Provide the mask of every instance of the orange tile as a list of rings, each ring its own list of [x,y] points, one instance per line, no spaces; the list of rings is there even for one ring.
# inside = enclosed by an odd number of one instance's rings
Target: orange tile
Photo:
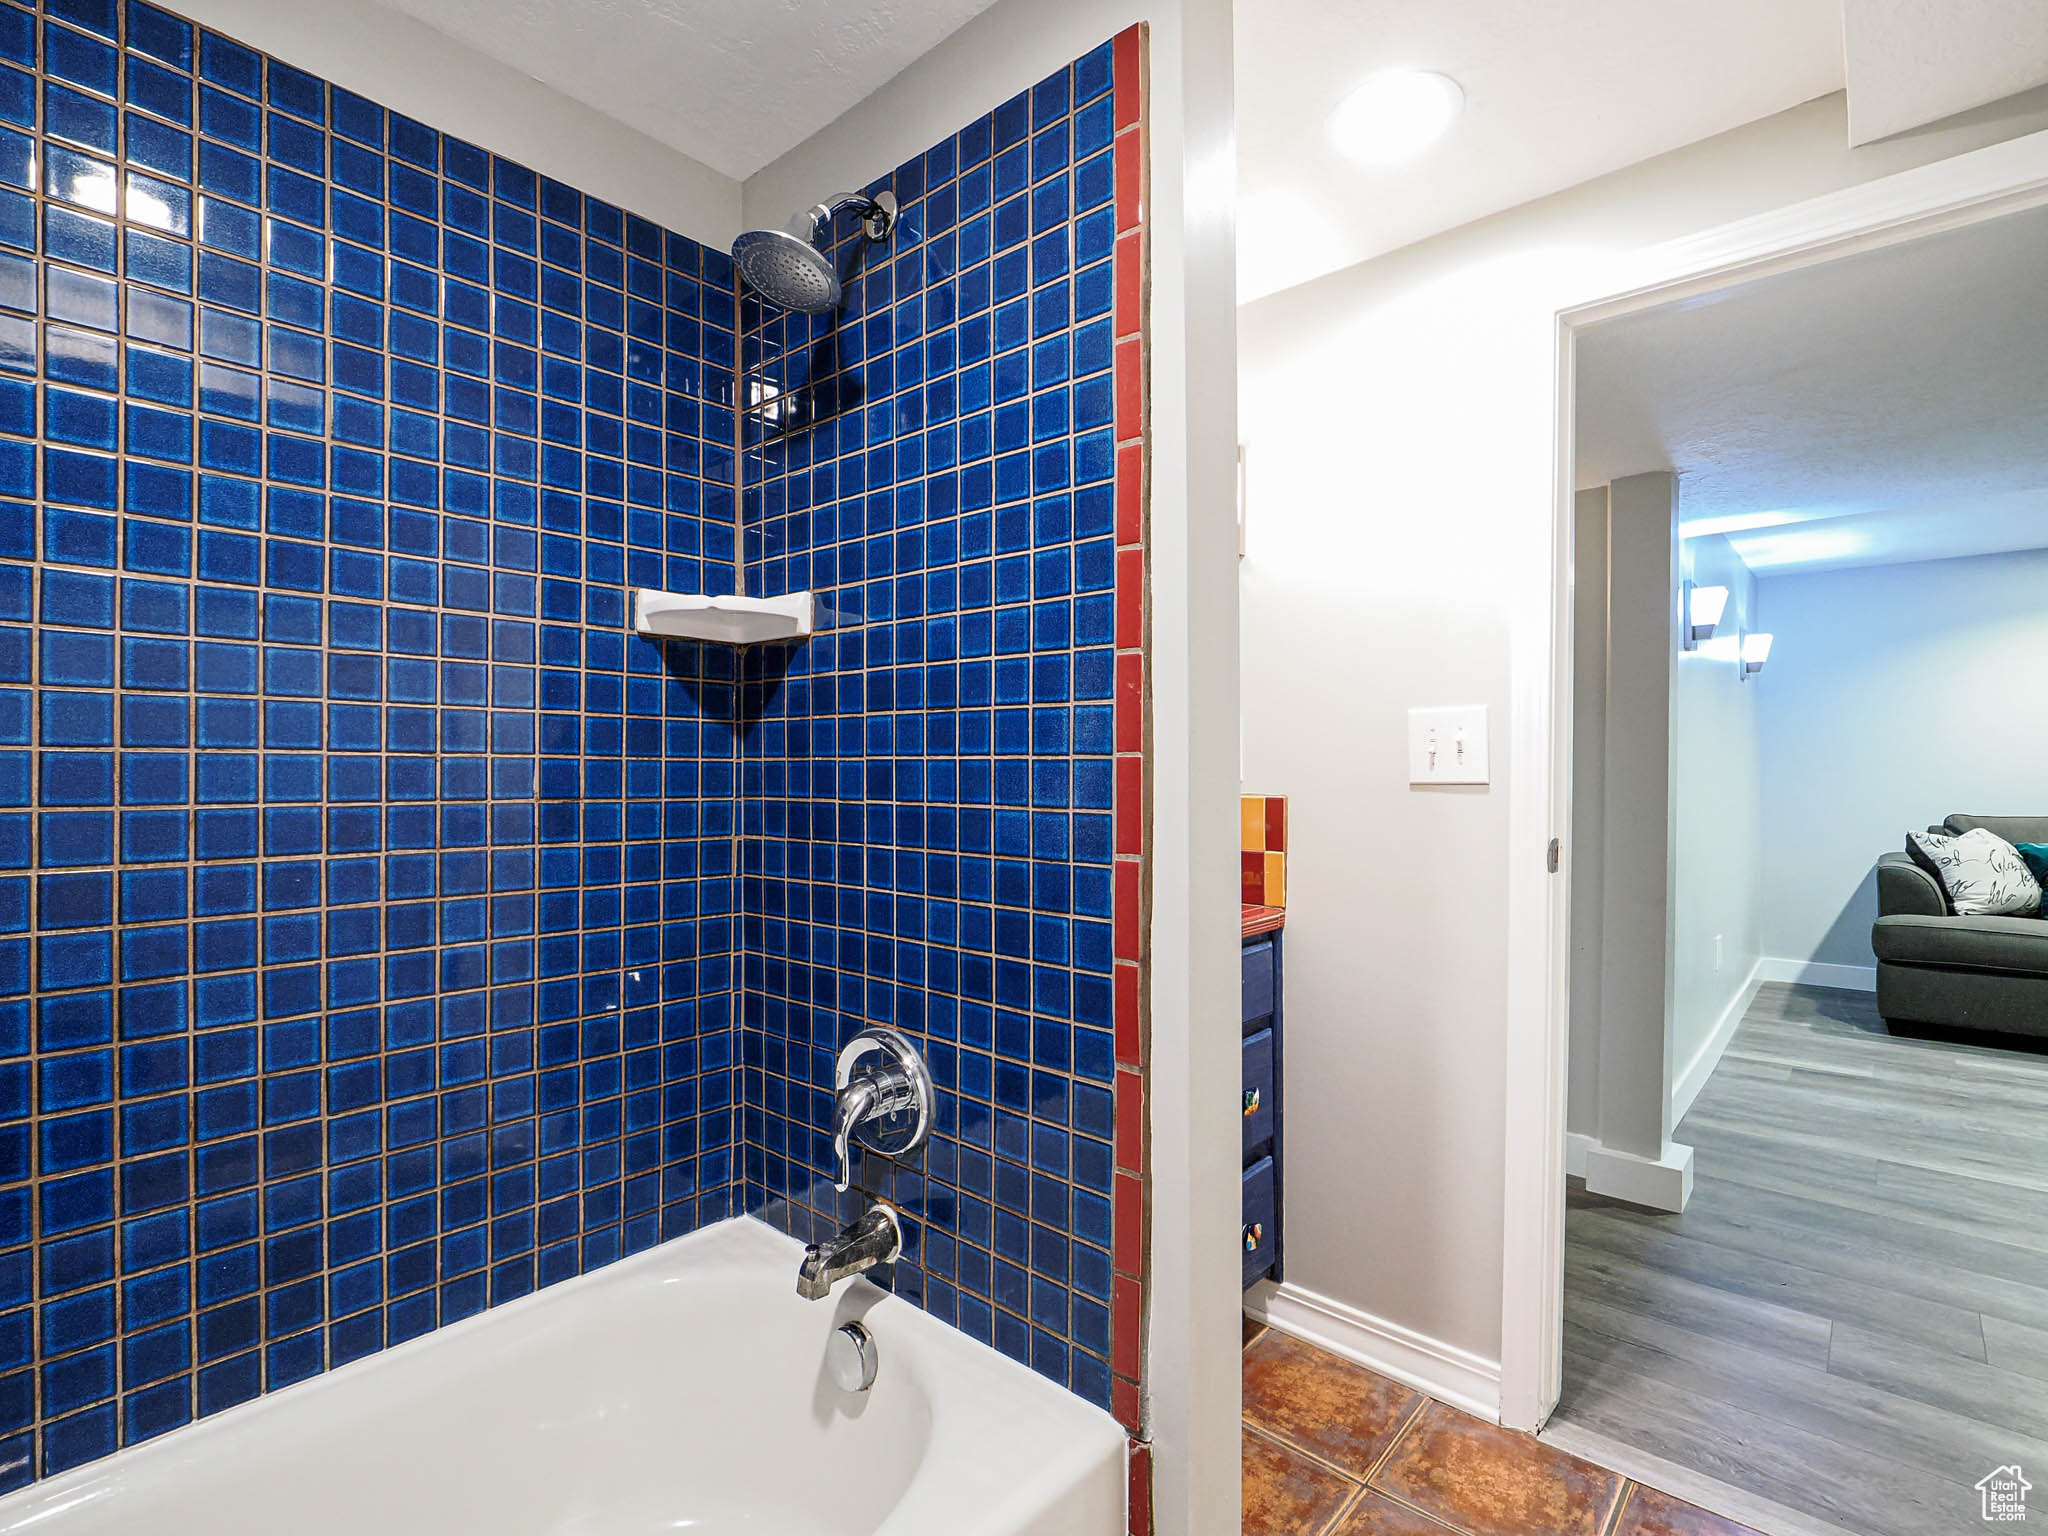
[[[1248,1422],[1293,1443],[1360,1480],[1364,1480],[1424,1399],[1419,1393],[1364,1368],[1271,1329],[1243,1355],[1243,1413]]]
[[[1570,1456],[1526,1434],[1499,1428],[1439,1403],[1429,1402],[1371,1480],[1371,1485],[1472,1536],[1600,1536],[1621,1495],[1622,1478]]]
[[[1251,852],[1264,851],[1265,821],[1263,797],[1255,796],[1241,796],[1241,833],[1240,846],[1242,851]]]
[[[1358,1485],[1322,1467],[1297,1451],[1245,1428],[1242,1435],[1243,1479],[1242,1536],[1314,1536],[1325,1529],[1356,1491]]]
[[[1614,1529],[1614,1536],[1758,1536],[1752,1529],[1645,1486],[1635,1485],[1630,1489],[1620,1517]]]
[[[1368,1488],[1329,1532],[1327,1536],[1457,1536],[1450,1528],[1373,1490]]]
[[[1263,862],[1262,888],[1263,892],[1263,905],[1284,908],[1286,904],[1285,853],[1268,852],[1259,856]]]

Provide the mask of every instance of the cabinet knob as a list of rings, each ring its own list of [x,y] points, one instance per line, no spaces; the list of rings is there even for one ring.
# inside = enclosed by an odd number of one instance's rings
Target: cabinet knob
[[[1253,1222],[1245,1226],[1243,1234],[1244,1247],[1247,1252],[1255,1252],[1263,1240],[1263,1224],[1258,1222]]]
[[[1257,1113],[1261,1107],[1262,1101],[1262,1094],[1259,1088],[1254,1087],[1243,1091],[1243,1115],[1248,1118]]]

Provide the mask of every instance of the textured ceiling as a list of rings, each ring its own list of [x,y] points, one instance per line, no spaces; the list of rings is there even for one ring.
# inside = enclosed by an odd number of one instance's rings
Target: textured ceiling
[[[1851,144],[1862,144],[1894,135],[2048,82],[2048,4],[2040,0],[1842,0]]]
[[[1844,83],[1840,0],[1340,0],[1238,0],[1239,296],[1244,302],[1839,90]],[[1467,108],[1445,139],[1406,166],[1367,169],[1343,159],[1329,142],[1327,119],[1352,86],[1376,70],[1399,66],[1442,70],[1464,86]]]
[[[1580,343],[1578,380],[1579,485],[1668,466],[1680,472],[1682,519],[1696,528],[1767,517],[1783,525],[1734,535],[1760,567],[1862,564],[2048,545],[2048,309],[2041,276],[2048,268],[2048,210],[2036,210],[1754,282],[1692,303],[1669,306],[1591,328]]]
[[[817,132],[992,3],[988,0],[383,0],[462,43],[522,71],[735,179],[742,179]]]

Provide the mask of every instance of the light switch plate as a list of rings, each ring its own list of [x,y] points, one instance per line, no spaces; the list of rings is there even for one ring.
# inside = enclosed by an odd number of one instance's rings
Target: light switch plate
[[[1433,708],[1418,708],[1409,710],[1410,784],[1489,784],[1487,706],[1476,705]]]

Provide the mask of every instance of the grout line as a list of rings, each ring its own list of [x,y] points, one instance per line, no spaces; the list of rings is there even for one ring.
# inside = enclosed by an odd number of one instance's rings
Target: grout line
[[[1619,1529],[1624,1511],[1640,1485],[1632,1479],[1624,1477],[1621,1482],[1620,1490],[1612,1508],[1601,1528],[1602,1536],[1611,1536]]]
[[[1341,1526],[1349,1514],[1361,1501],[1366,1490],[1365,1485],[1352,1480],[1351,1491],[1329,1520],[1308,1536],[1327,1536]]]
[[[1426,1395],[1418,1393],[1419,1400],[1389,1440],[1366,1475],[1368,1483],[1379,1474],[1427,1408],[1434,1400]]]
[[[1246,1412],[1241,1416],[1246,1426],[1263,1437],[1277,1443],[1323,1470],[1338,1476],[1349,1482],[1364,1485],[1364,1479],[1356,1472],[1304,1445],[1270,1424]]]

